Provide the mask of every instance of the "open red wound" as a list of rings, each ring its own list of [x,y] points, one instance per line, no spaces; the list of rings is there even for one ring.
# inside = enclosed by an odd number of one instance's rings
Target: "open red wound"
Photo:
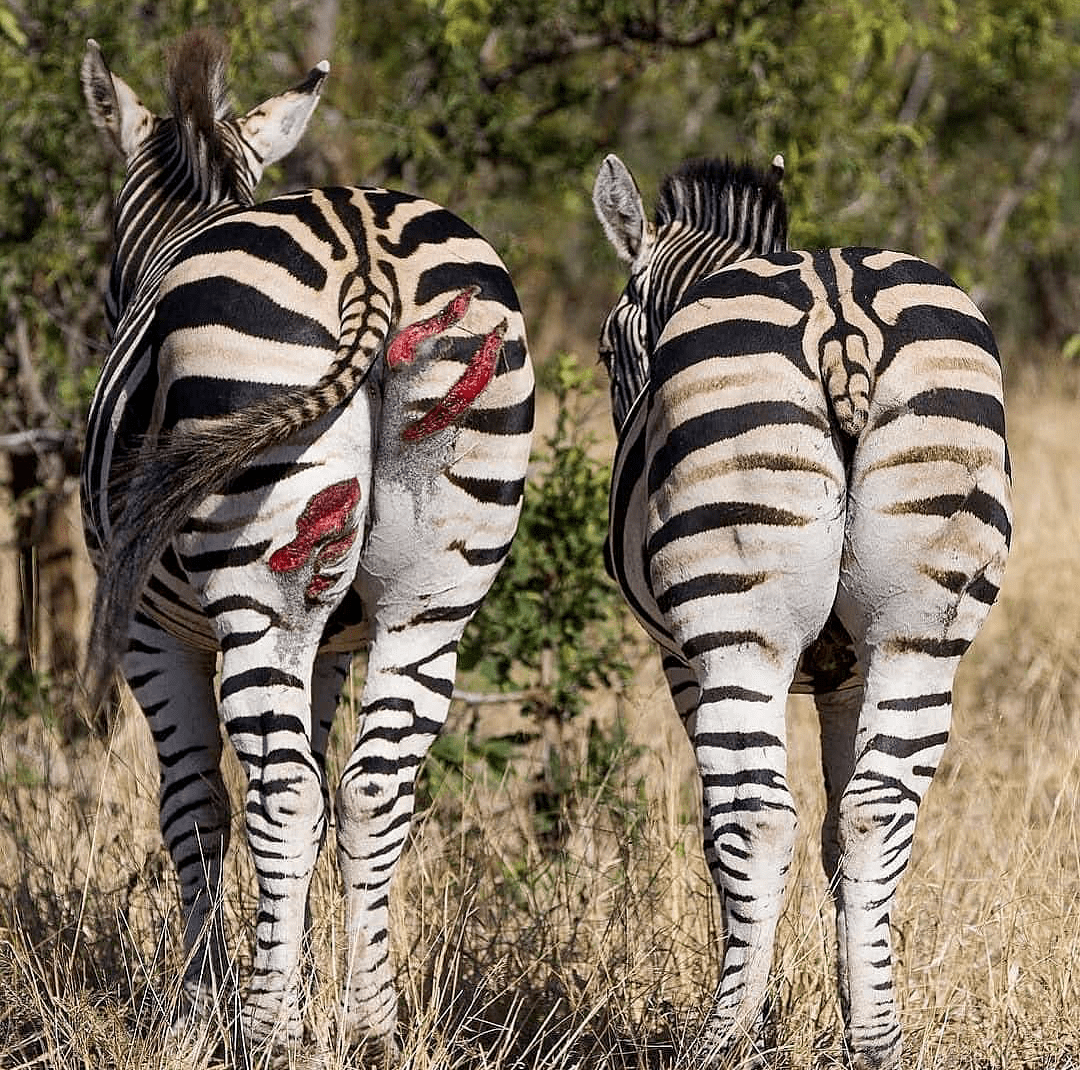
[[[316,601],[319,595],[333,584],[338,575],[323,571],[339,563],[351,547],[357,534],[353,513],[361,497],[358,479],[352,478],[329,486],[311,497],[296,522],[297,537],[270,556],[269,568],[276,573],[293,572],[313,560],[313,575],[305,590],[305,598],[310,602]]]
[[[484,337],[461,377],[453,384],[444,397],[423,416],[406,426],[402,434],[404,440],[414,442],[447,427],[470,406],[490,382],[494,374],[507,324],[505,320]],[[405,328],[396,335],[388,348],[386,356],[387,365],[392,369],[413,363],[421,343],[447,331],[463,319],[480,288],[474,285],[460,292],[435,315]]]
[[[389,367],[393,368],[412,363],[416,356],[416,349],[423,341],[442,333],[458,323],[466,314],[473,298],[480,291],[480,287],[474,285],[464,290],[455,297],[437,314],[405,328],[394,337],[387,351],[386,360]]]
[[[504,320],[497,327],[487,334],[462,375],[451,387],[445,396],[423,416],[406,427],[403,432],[403,438],[407,441],[416,441],[447,427],[467,408],[471,405],[492,380],[508,323]]]

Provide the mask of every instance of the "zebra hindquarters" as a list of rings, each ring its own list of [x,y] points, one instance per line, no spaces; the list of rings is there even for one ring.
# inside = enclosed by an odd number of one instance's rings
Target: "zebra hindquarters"
[[[674,645],[697,678],[701,699],[686,722],[701,773],[706,857],[723,902],[725,939],[721,979],[706,1038],[710,1058],[756,1040],[761,1027],[776,928],[794,845],[796,814],[786,779],[785,701],[802,651],[820,632],[832,607],[837,584],[844,525],[844,474],[819,381],[760,339],[751,326],[707,319],[711,311],[706,301],[683,310],[670,324],[654,364],[654,393],[647,433],[648,520],[645,553],[650,587]]]
[[[416,777],[424,756],[446,721],[454,684],[459,639],[496,578],[517,527],[531,442],[534,384],[520,315],[478,297],[471,309],[477,318],[472,335],[455,349],[444,348],[440,359],[398,366],[386,375],[373,487],[372,518],[357,584],[374,629],[362,695],[358,736],[338,786],[336,808],[338,859],[346,894],[346,962],[342,1009],[344,1043],[364,1046],[371,1053],[394,1051],[397,1001],[390,955],[389,888],[410,828]],[[463,381],[490,340],[502,341],[490,382],[451,420],[435,419]]]
[[[999,366],[986,323],[959,290],[953,289],[948,310],[922,309],[919,341],[908,331],[877,380],[866,427],[855,450],[850,469],[848,519],[836,610],[854,641],[865,686],[860,700],[821,702],[823,746],[839,750],[824,759],[838,774],[830,779],[826,860],[839,872],[835,882],[841,1001],[853,1065],[874,1070],[900,1065],[901,1037],[892,982],[890,920],[894,893],[910,858],[918,809],[942,755],[950,729],[953,681],[959,660],[983,623],[1002,581],[1011,530],[1011,504]]]
[[[372,401],[369,391],[361,389],[347,405],[301,432],[290,443],[265,451],[220,494],[209,496],[176,540],[179,560],[189,578],[210,632],[221,649],[219,715],[246,777],[244,812],[248,845],[254,861],[259,896],[251,983],[244,1004],[243,1033],[255,1052],[270,1046],[296,1047],[303,1035],[301,961],[310,884],[327,825],[327,796],[323,752],[339,678],[319,652],[327,622],[352,585],[358,566],[365,523],[371,505]]]

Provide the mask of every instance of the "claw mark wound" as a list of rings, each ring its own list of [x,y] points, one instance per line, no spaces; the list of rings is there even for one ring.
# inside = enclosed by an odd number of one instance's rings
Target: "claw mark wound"
[[[471,303],[472,298],[480,292],[480,287],[475,285],[464,290],[455,297],[439,312],[430,318],[408,326],[396,335],[389,347],[386,358],[387,363],[392,369],[415,361],[417,347],[424,341],[448,330],[463,319]]]
[[[355,541],[357,532],[353,513],[361,497],[358,480],[354,477],[329,486],[311,497],[296,522],[297,537],[270,556],[269,568],[276,573],[294,572],[313,560],[313,574],[305,590],[305,600],[316,603],[319,595],[333,584],[340,574],[324,571],[340,562]]]
[[[504,320],[487,334],[462,375],[451,387],[445,396],[423,416],[406,427],[403,432],[403,438],[407,441],[417,441],[449,426],[467,407],[471,405],[492,379],[508,324]]]

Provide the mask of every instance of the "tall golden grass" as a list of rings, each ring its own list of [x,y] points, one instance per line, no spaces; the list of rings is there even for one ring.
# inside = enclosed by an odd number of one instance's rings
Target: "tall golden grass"
[[[541,838],[529,800],[542,758],[538,743],[498,783],[478,766],[463,792],[446,791],[418,818],[394,888],[394,944],[402,994],[404,1064],[410,1067],[533,1068],[678,1066],[717,982],[717,906],[701,856],[697,776],[652,654],[642,642],[640,672],[625,693],[596,696],[589,715],[605,726],[620,717],[634,744],[607,783],[583,779],[571,802],[572,821],[556,851]],[[953,738],[920,817],[915,853],[893,918],[908,1068],[1055,1070],[1080,1067],[1080,469],[1074,460],[1080,405],[1027,390],[1012,399],[1009,419],[1016,500],[1016,536],[1002,598],[959,673]],[[182,1051],[165,1037],[181,968],[176,887],[156,830],[156,763],[142,718],[128,712],[108,745],[89,740],[65,750],[39,721],[0,724],[0,1067],[199,1068],[212,1065],[216,1037]],[[795,1068],[843,1066],[833,972],[831,913],[816,843],[823,807],[813,705],[796,699],[790,705],[791,782],[799,803],[801,831],[777,953],[773,1000],[778,1063]],[[335,1004],[341,954],[340,900],[329,842],[314,879],[310,1033],[300,1065],[350,1067],[360,1062],[335,1048]],[[254,885],[240,825],[234,827],[226,906],[239,971],[248,962]],[[340,768],[355,723],[356,695],[349,693],[334,735],[331,767]],[[569,727],[563,744],[582,769],[588,761],[584,724]]]

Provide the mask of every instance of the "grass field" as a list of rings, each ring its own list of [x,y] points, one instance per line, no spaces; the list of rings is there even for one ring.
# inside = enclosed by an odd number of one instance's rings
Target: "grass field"
[[[401,987],[405,1065],[412,1067],[648,1067],[670,1065],[701,1019],[717,977],[717,911],[698,845],[698,789],[690,755],[652,656],[642,644],[641,668],[625,693],[596,695],[591,715],[603,727],[619,717],[630,739],[623,759],[604,777],[589,776],[587,726],[573,724],[562,743],[578,776],[566,831],[554,849],[529,805],[543,745],[524,753],[501,779],[476,773],[460,792],[451,785],[419,816],[396,883],[394,943]],[[922,811],[913,860],[894,917],[897,976],[906,1031],[906,1067],[1066,1070],[1080,1065],[1080,469],[1074,462],[1080,403],[1057,391],[1052,399],[1021,383],[1012,396],[1009,418],[1016,502],[1016,535],[1002,598],[959,674],[953,739]],[[176,890],[156,825],[156,764],[140,717],[124,715],[109,746],[89,740],[65,750],[40,722],[6,720],[0,734],[0,1068],[164,1068],[210,1065],[207,1050],[178,1051],[164,1037],[180,970]],[[812,705],[795,699],[790,705],[791,783],[800,807],[800,841],[778,945],[775,996],[779,1064],[796,1068],[841,1066],[828,902],[816,842],[823,807]],[[324,851],[313,887],[315,963],[310,1015],[312,1066],[353,1066],[332,1043],[341,909],[329,851]],[[240,829],[236,828],[227,905],[239,967],[247,960],[253,883]],[[333,765],[341,766],[356,698],[348,695],[334,737]]]

